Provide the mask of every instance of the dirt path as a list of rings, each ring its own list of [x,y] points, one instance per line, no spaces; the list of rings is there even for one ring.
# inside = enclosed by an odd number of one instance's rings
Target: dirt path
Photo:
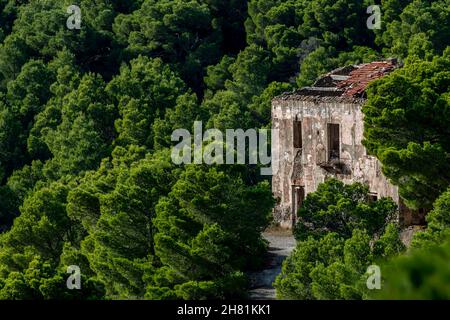
[[[255,300],[275,300],[275,290],[272,285],[276,277],[281,271],[281,266],[283,261],[292,251],[295,247],[295,240],[292,234],[284,232],[268,232],[263,234],[264,238],[269,241],[269,249],[266,267],[260,271],[249,274],[251,282],[250,299]]]

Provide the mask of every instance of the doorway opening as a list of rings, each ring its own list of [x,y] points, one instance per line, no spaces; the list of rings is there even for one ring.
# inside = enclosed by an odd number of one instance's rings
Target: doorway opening
[[[298,211],[301,207],[303,204],[305,197],[305,188],[302,186],[294,185],[292,188],[293,195],[292,200],[293,198],[293,204],[292,221],[293,227],[297,223],[297,219]]]

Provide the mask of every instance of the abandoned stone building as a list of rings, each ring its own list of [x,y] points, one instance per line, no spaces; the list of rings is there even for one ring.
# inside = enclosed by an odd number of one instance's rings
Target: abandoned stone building
[[[411,211],[403,205],[398,193],[398,188],[390,183],[382,173],[380,163],[374,156],[368,155],[362,143],[364,126],[362,108],[365,101],[365,90],[369,82],[385,75],[398,67],[395,59],[358,65],[352,65],[337,69],[323,76],[311,87],[306,87],[292,93],[287,93],[275,98],[272,103],[272,127],[279,130],[279,143],[275,146],[279,159],[279,169],[272,179],[273,193],[278,202],[274,210],[274,218],[282,227],[291,228],[296,222],[296,214],[307,194],[316,191],[317,187],[329,177],[334,177],[346,183],[360,182],[369,186],[370,193],[372,198],[390,197],[399,204],[400,212],[399,218],[402,225],[420,224],[423,217],[422,213]]]

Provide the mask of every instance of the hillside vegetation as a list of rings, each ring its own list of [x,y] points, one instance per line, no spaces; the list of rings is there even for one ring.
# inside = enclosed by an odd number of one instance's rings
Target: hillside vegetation
[[[397,56],[406,66],[369,86],[366,113],[365,145],[383,164],[385,173],[399,188],[408,206],[432,208],[427,231],[417,239],[417,253],[401,258],[395,267],[405,271],[403,282],[389,282],[388,298],[419,296],[426,298],[450,296],[449,290],[432,291],[439,281],[423,280],[423,286],[412,283],[407,274],[428,272],[426,267],[411,271],[414,266],[429,263],[423,259],[423,246],[431,247],[438,274],[446,267],[441,253],[449,226],[450,140],[450,0],[248,0],[0,0],[0,299],[217,299],[246,297],[248,283],[245,271],[260,268],[267,245],[260,234],[269,224],[273,204],[270,183],[256,165],[175,165],[171,160],[172,130],[183,128],[193,133],[193,121],[202,121],[205,129],[270,128],[270,101],[275,95],[312,83],[320,74],[344,65]],[[329,233],[297,227],[296,233],[302,244],[287,261],[277,283],[280,297],[296,299],[367,298],[357,285],[368,263],[376,258],[391,259],[405,251],[397,241],[399,228],[388,219],[397,209],[387,198],[371,204],[364,203],[364,186],[349,187],[361,200],[348,201],[344,186],[332,181],[309,200],[312,206],[307,215],[311,223],[321,225],[322,219],[335,217],[342,206],[349,217]],[[366,27],[368,5],[381,4],[382,28],[374,31]],[[79,265],[82,275],[82,290],[66,289],[67,266]],[[81,29],[68,29],[69,5],[81,7]],[[414,296],[396,288],[405,285],[416,286]],[[327,187],[339,190],[332,199],[326,199]],[[322,207],[325,217],[313,208],[317,205]]]

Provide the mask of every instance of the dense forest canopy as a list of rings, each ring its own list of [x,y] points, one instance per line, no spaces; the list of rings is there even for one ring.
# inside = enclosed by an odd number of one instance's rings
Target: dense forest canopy
[[[422,257],[423,246],[431,246],[439,264],[449,223],[450,103],[450,0],[141,0],[0,0],[0,299],[142,299],[196,299],[245,297],[248,283],[245,271],[259,268],[267,245],[260,234],[269,224],[273,200],[269,181],[254,166],[198,165],[176,166],[170,159],[171,133],[180,127],[191,131],[194,121],[203,121],[205,128],[269,128],[271,99],[277,95],[312,83],[320,74],[341,66],[391,57],[403,60],[405,67],[371,85],[367,93],[365,146],[382,161],[385,175],[398,185],[408,206],[432,208],[427,231],[417,241],[417,254],[401,261],[395,268],[408,268]],[[280,296],[291,298],[367,298],[358,286],[364,267],[358,263],[390,258],[404,251],[398,240],[397,225],[385,221],[396,210],[388,199],[371,205],[360,201],[347,214],[358,217],[325,235],[299,225],[295,233],[305,246],[289,258],[277,283]],[[303,213],[314,224],[318,218],[315,206],[333,206],[347,199],[342,185],[331,182],[310,199],[311,210]],[[65,281],[69,265],[78,265],[82,271],[83,290],[67,290]],[[381,5],[381,30],[367,28],[367,6]],[[81,29],[67,27],[69,5],[81,8]],[[319,194],[330,188],[340,190],[333,199],[325,199]],[[334,275],[345,275],[335,288],[328,285]],[[366,190],[358,185],[349,190],[363,198]],[[322,264],[315,265],[311,257],[318,250]],[[303,283],[282,280],[303,278]],[[374,238],[379,245],[368,250]],[[379,217],[367,220],[362,213]],[[331,219],[337,212],[325,210]]]

